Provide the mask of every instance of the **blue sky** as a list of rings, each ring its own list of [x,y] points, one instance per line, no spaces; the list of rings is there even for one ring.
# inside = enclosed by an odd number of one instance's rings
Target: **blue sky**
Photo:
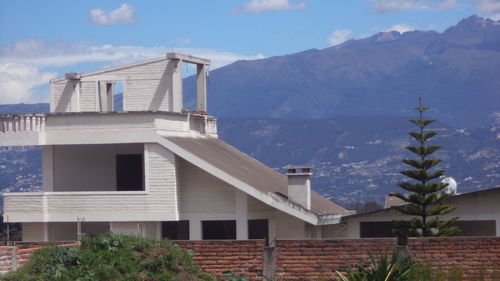
[[[254,59],[293,53],[313,48],[322,49],[341,43],[346,40],[366,37],[382,31],[394,30],[405,32],[413,29],[442,31],[462,19],[474,14],[500,20],[500,0],[240,0],[116,1],[112,0],[104,1],[89,0],[83,1],[52,0],[48,1],[0,0],[0,103],[37,102],[46,101],[48,96],[47,81],[68,72],[86,72],[97,68],[162,56],[168,51],[178,51],[209,58],[213,61],[212,69],[225,65],[240,59]]]

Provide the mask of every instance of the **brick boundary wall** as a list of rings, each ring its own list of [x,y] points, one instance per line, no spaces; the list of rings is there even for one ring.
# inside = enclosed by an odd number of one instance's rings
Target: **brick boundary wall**
[[[224,281],[223,271],[228,271],[245,276],[253,281],[265,280],[263,274],[270,268],[275,269],[276,280],[317,280],[321,278],[330,279],[335,271],[344,271],[361,262],[368,264],[370,254],[375,256],[384,253],[391,253],[396,244],[396,239],[343,239],[339,240],[277,240],[275,251],[272,255],[263,255],[269,248],[265,247],[264,240],[230,241],[226,240],[196,241],[175,241],[177,245],[186,250],[193,250],[195,254],[193,259],[203,270],[212,274]],[[458,237],[456,238],[412,238],[408,240],[408,251],[416,260],[428,263],[434,266],[447,270],[457,267],[463,271],[465,280],[500,280],[500,237]],[[16,268],[26,262],[34,251],[48,243],[19,243],[15,246],[0,246],[0,273],[5,273]],[[267,257],[276,255],[275,264],[270,264]],[[478,278],[483,273],[482,279]]]
[[[20,267],[24,264],[29,261],[30,256],[37,250],[42,247],[52,245],[73,246],[78,245],[73,242],[34,242],[16,242],[14,246],[0,246],[0,274],[4,274],[12,270],[18,269]]]
[[[0,274],[4,274],[16,268],[17,268],[17,263],[14,259],[16,256],[16,247],[12,246],[0,246]]]
[[[359,263],[369,264],[369,254],[376,255],[386,252],[390,254],[397,244],[395,239],[346,239],[342,240],[277,240],[277,251],[276,270],[277,280],[317,280],[321,278],[331,278],[336,270],[343,272]],[[491,280],[500,281],[500,237],[453,237],[451,238],[409,238],[407,247],[409,254],[417,260],[448,271],[455,267],[461,268],[465,280]],[[479,279],[482,273],[484,279]]]
[[[390,253],[394,247],[395,243],[395,239],[344,239],[342,240],[280,240],[276,241],[277,254],[276,265],[276,274],[277,280],[316,280],[320,278],[331,279],[336,270],[343,272],[355,265],[361,262],[367,264],[370,258],[370,254],[375,256],[385,252]]]
[[[244,276],[253,281],[258,281],[263,280],[263,251],[265,244],[264,240],[229,241],[227,240],[214,240],[208,241],[174,241],[178,246],[186,250],[191,250],[195,252],[193,259],[195,263],[201,267],[204,271],[212,274],[219,279],[224,280],[223,272],[230,271],[236,274]]]
[[[485,280],[500,281],[500,237],[452,237],[448,238],[412,238],[408,240],[408,248],[413,257],[417,260],[424,262],[428,262],[435,266],[449,271],[454,267],[460,268],[463,272],[464,276],[464,280]]]

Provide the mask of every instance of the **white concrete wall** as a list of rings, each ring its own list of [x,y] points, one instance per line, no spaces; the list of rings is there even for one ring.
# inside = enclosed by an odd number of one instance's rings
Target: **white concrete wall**
[[[92,112],[97,111],[97,107],[98,105],[96,99],[96,82],[92,81],[81,81],[80,84],[80,111],[85,112]]]
[[[347,224],[343,223],[339,223],[341,224],[332,225],[328,225],[322,226],[322,238],[345,238],[347,235]]]
[[[81,135],[85,133],[91,134],[95,136],[98,135],[99,131],[107,131],[112,130],[117,132],[132,131],[135,129],[154,129],[154,114],[132,114],[134,115],[119,114],[113,113],[115,114],[105,115],[98,114],[92,115],[78,115],[56,116],[50,116],[46,121],[46,130],[47,134],[62,132],[69,132],[73,134],[77,133]]]
[[[123,107],[124,111],[134,111],[157,110],[169,111],[171,101],[168,84],[172,81],[167,69],[167,59],[158,61],[140,64],[129,67],[91,74],[82,74],[82,83],[89,83],[89,85],[82,84],[82,95],[81,93],[82,110],[95,111],[98,107],[98,92],[90,86],[90,82],[95,83],[101,81],[122,81],[124,94],[123,103]],[[94,109],[91,108],[93,103]]]
[[[112,191],[116,190],[116,154],[143,154],[143,144],[116,144],[114,145],[79,145],[57,146],[52,146],[53,164],[53,168],[52,172],[53,178],[53,191]],[[43,159],[49,161],[50,150],[43,154],[48,157]],[[50,177],[50,170],[43,173]]]
[[[450,204],[458,207],[456,210],[449,214],[441,216],[443,219],[455,217],[459,217],[459,220],[496,220],[496,235],[500,237],[500,192],[491,193],[481,193],[471,196],[458,197],[452,200]],[[404,216],[394,210],[388,210],[388,211],[371,214],[358,217],[344,219],[347,225],[346,238],[360,238],[360,222],[381,221],[404,220],[410,219],[408,217]]]
[[[178,211],[178,204],[177,200],[178,196],[178,192],[177,188],[178,184],[178,177],[176,169],[176,158],[174,154],[158,144],[145,144],[145,156],[146,160],[145,164],[146,174],[146,190],[150,194],[147,198],[147,204],[145,207],[151,215],[155,214],[168,220],[176,220],[179,218]]]
[[[179,210],[181,214],[186,215],[187,213],[198,214],[223,213],[234,214],[235,210],[235,188],[224,182],[218,179],[186,161],[181,158],[177,158],[178,164],[179,192],[178,198],[179,202]]]
[[[57,81],[59,82],[50,83],[51,96],[50,109],[51,112],[71,112],[71,100],[73,96],[73,84],[70,80]]]
[[[305,222],[280,211],[276,211],[276,236],[280,239],[300,239],[311,238],[311,234],[308,230]]]

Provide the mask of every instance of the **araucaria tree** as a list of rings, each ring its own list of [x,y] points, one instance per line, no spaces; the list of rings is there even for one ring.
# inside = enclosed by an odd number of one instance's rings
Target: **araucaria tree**
[[[397,229],[395,230],[397,235],[401,237],[416,236],[453,236],[459,232],[459,228],[453,225],[457,218],[443,220],[438,217],[452,211],[457,207],[443,204],[443,201],[452,196],[441,191],[448,185],[438,180],[444,174],[444,170],[434,169],[441,161],[441,159],[430,158],[430,155],[440,149],[440,146],[432,145],[426,145],[427,141],[436,135],[436,131],[428,130],[425,128],[436,120],[423,120],[423,112],[430,109],[422,106],[421,99],[419,99],[419,105],[416,109],[419,113],[419,119],[409,121],[417,126],[419,130],[409,133],[412,138],[418,143],[418,145],[405,147],[410,151],[418,156],[417,159],[407,159],[402,161],[411,167],[411,169],[401,171],[401,173],[412,180],[400,183],[397,185],[408,192],[410,194],[391,193],[391,195],[399,198],[407,203],[399,206],[393,206],[393,208],[405,215],[414,216],[414,218],[408,221],[396,221]]]

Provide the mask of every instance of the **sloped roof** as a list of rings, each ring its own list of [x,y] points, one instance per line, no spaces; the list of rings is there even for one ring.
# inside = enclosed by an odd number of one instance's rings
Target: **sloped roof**
[[[176,137],[166,137],[166,139],[188,151],[241,181],[259,190],[264,193],[280,193],[287,196],[288,185],[287,177],[226,143],[216,138],[198,138]],[[349,211],[311,190],[311,211],[317,215],[332,214],[343,214]]]
[[[476,196],[490,196],[493,194],[500,192],[500,186],[498,186],[493,188],[475,191],[461,194],[453,195],[447,199],[446,204],[454,204],[454,201],[465,198]],[[372,211],[345,216],[344,219],[363,216],[366,215],[383,212],[387,212],[393,210],[392,206],[404,205],[405,203],[404,201],[398,198],[391,196],[387,196],[385,206],[384,208]]]

